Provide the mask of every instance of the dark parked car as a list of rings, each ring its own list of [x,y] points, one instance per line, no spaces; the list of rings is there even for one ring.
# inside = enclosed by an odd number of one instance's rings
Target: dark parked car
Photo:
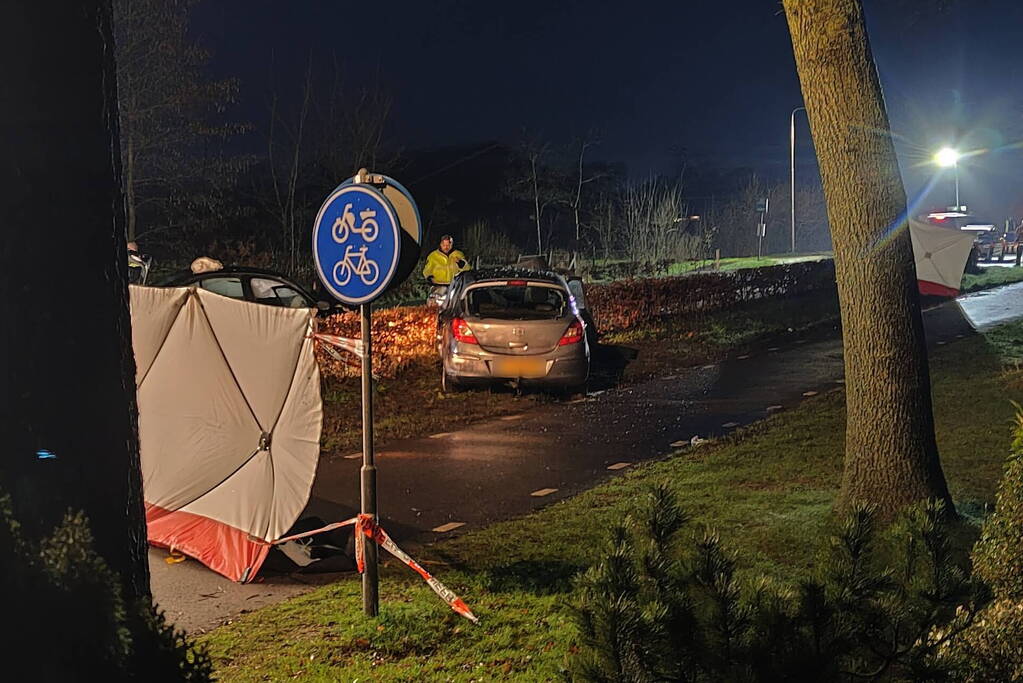
[[[572,288],[581,292],[581,283],[569,284],[564,277],[553,272],[512,268],[497,268],[463,272],[454,278],[438,313],[437,339],[442,363],[442,389],[449,391],[469,386],[502,383],[573,392],[583,390],[588,376],[590,351],[584,322]]]
[[[177,273],[159,282],[156,286],[197,286],[205,290],[233,298],[268,305],[296,308],[315,308],[322,314],[346,310],[340,304],[319,300],[302,287],[284,275],[271,270],[249,267],[230,266],[206,272],[196,273],[189,271]]]
[[[979,261],[1003,261],[1006,257],[1015,255],[1018,247],[1017,233],[1013,232],[1003,234],[993,231],[980,234],[975,241],[975,245]]]
[[[926,218],[931,223],[975,234],[974,243],[969,262],[973,264],[977,261],[1003,261],[1007,257],[1013,257],[1018,249],[1019,236],[1018,231],[1012,230],[1003,232],[993,224],[985,222],[972,215],[963,212],[953,211],[928,213]]]

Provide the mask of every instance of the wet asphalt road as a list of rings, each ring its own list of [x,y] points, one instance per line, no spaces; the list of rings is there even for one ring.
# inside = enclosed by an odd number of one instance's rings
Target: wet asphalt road
[[[674,442],[719,435],[730,430],[725,424],[745,424],[766,416],[768,407],[795,403],[805,391],[829,388],[842,374],[841,343],[833,340],[766,352],[761,355],[688,370],[566,404],[554,404],[519,415],[478,424],[461,431],[388,444],[378,453],[380,515],[396,538],[410,538],[452,521],[476,527],[525,513],[589,486],[602,477],[609,476],[608,465],[653,459],[670,453]],[[357,501],[360,460],[338,459],[320,463],[309,511],[325,519],[351,513],[350,501]],[[557,489],[545,496],[531,495],[543,489]]]
[[[378,448],[379,512],[384,526],[398,543],[410,546],[520,515],[590,487],[636,463],[661,457],[674,450],[673,443],[717,436],[766,416],[774,406],[788,407],[799,403],[807,392],[822,392],[839,385],[844,373],[841,341],[836,332],[827,338],[789,344],[621,388],[614,388],[572,403],[549,404],[522,414],[473,425],[463,430],[382,444]],[[150,549],[153,595],[172,621],[189,630],[201,631],[217,626],[237,614],[308,590],[308,586],[330,582],[337,574],[306,574],[286,575],[263,572],[255,584],[237,585],[192,561],[167,565],[165,550]],[[357,511],[360,459],[337,456],[321,460],[307,512],[329,522],[350,517]],[[924,313],[929,343],[944,342],[972,332],[956,305],[951,303]],[[457,523],[457,531],[431,531]],[[613,470],[609,466],[627,462],[628,466]]]

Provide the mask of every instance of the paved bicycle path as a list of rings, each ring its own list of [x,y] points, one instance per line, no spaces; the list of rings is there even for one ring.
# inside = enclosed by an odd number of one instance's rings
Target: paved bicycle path
[[[828,338],[765,349],[749,358],[744,356],[607,391],[578,402],[546,405],[518,415],[473,425],[459,431],[382,444],[378,454],[379,512],[384,526],[398,543],[414,544],[433,541],[449,533],[430,530],[458,528],[455,534],[525,513],[590,487],[639,462],[659,458],[674,450],[673,443],[717,436],[766,416],[772,406],[793,406],[808,393],[833,389],[843,378],[842,344],[837,332]],[[264,571],[255,584],[237,585],[192,561],[167,565],[166,550],[150,549],[153,595],[172,621],[185,628],[199,631],[214,627],[238,614],[308,590],[308,586],[333,581],[337,574],[274,575]],[[360,460],[335,457],[321,460],[307,512],[328,521],[348,518],[357,511]],[[972,333],[956,305],[950,304],[924,313],[929,344]]]

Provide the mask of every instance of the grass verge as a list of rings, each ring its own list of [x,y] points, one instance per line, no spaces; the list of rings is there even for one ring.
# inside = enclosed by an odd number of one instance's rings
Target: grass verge
[[[832,258],[832,254],[828,253],[806,254],[794,256],[788,255],[766,255],[759,259],[755,257],[734,257],[720,259],[718,272],[781,265],[809,261],[814,261]],[[715,262],[711,259],[702,261],[687,261],[676,263],[669,267],[667,275],[680,275],[699,270],[713,270]]]
[[[718,260],[716,270],[714,258],[679,261],[661,265],[651,273],[648,264],[644,265],[622,259],[599,259],[588,264],[589,280],[595,283],[612,282],[617,279],[632,277],[654,277],[675,276],[700,271],[721,272],[780,265],[808,261],[829,259],[833,257],[832,252],[820,252],[794,255],[790,254],[765,255],[761,258],[751,257],[726,257]]]
[[[737,550],[744,574],[764,573],[786,582],[811,563],[821,532],[828,523],[840,476],[844,419],[844,392],[835,390],[723,439],[637,468],[577,496],[520,519],[503,522],[418,552],[447,585],[465,598],[482,621],[476,627],[450,612],[425,585],[403,568],[389,563],[382,572],[382,616],[375,621],[361,617],[358,578],[353,577],[248,615],[201,638],[210,649],[222,681],[281,680],[296,677],[313,681],[499,680],[557,680],[574,648],[570,611],[573,574],[596,559],[610,525],[626,516],[639,495],[653,482],[670,481],[696,522],[692,527],[716,526],[728,546]],[[1023,400],[1023,372],[1005,369],[998,350],[1023,351],[1023,341],[1003,342],[997,348],[980,335],[935,350],[931,365],[937,436],[945,472],[961,512],[978,516],[992,500],[1010,443],[1011,400]],[[1013,339],[1023,340],[1023,326],[1018,326]]]
[[[981,273],[975,275],[967,273],[962,276],[961,291],[965,293],[984,290],[1004,285],[1023,281],[1023,267],[988,267]]]

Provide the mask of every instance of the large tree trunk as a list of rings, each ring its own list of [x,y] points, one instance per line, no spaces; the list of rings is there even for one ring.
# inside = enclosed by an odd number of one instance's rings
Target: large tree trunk
[[[5,67],[0,84],[0,130],[3,137],[0,185],[4,250],[0,262],[6,284],[0,297],[4,343],[3,417],[0,486],[12,494],[15,511],[31,536],[45,535],[69,508],[86,511],[100,553],[121,576],[128,600],[149,595],[132,348],[127,300],[124,208],[119,181],[118,116],[109,0],[39,0],[0,3],[0,61]],[[51,451],[56,458],[37,458],[41,449]]]
[[[939,498],[951,504],[935,443],[928,365],[911,244],[906,222],[906,201],[876,69],[872,57],[859,0],[784,0],[795,57],[819,162],[826,197],[834,250],[844,335],[847,405],[846,448],[841,500],[843,506],[859,501],[876,504],[883,514],[890,515],[903,506],[925,498]]]

